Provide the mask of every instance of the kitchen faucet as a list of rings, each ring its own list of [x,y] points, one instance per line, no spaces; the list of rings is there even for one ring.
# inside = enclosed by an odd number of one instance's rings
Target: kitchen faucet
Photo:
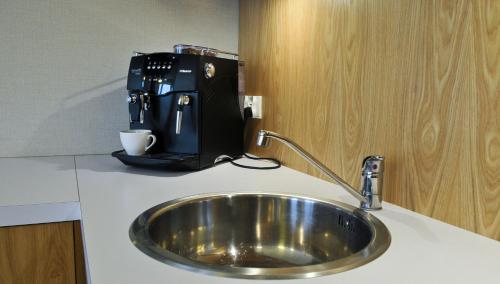
[[[384,171],[384,157],[376,155],[366,157],[363,161],[361,183],[361,193],[341,178],[297,144],[289,139],[271,131],[263,130],[259,130],[257,137],[257,146],[264,147],[268,147],[271,138],[281,142],[296,152],[308,162],[323,173],[334,180],[344,189],[353,196],[360,201],[360,208],[364,210],[378,210],[382,208],[383,171]]]

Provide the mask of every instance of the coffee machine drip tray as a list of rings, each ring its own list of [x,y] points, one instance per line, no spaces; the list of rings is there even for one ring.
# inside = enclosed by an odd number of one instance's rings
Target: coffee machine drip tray
[[[124,150],[112,152],[112,156],[115,157],[125,164],[127,165],[140,167],[161,169],[178,170],[199,170],[199,155],[193,154],[165,153],[159,153],[147,154],[139,156],[132,156],[127,154]]]

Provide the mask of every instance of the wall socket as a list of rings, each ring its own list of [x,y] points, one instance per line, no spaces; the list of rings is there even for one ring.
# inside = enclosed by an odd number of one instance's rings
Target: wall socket
[[[245,96],[244,105],[245,109],[247,107],[251,107],[252,111],[252,118],[258,119],[262,119],[263,112],[262,111],[262,96]]]

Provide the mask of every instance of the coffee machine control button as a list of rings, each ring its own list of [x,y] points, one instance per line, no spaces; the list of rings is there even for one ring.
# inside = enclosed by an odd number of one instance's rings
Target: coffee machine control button
[[[213,78],[215,75],[215,66],[211,63],[205,63],[204,67],[205,77],[208,79]]]
[[[127,98],[127,102],[131,104],[135,104],[137,100],[137,96],[133,95],[134,96],[130,96]]]

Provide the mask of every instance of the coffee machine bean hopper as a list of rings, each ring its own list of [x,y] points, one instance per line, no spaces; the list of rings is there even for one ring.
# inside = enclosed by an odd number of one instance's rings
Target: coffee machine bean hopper
[[[127,165],[175,170],[198,170],[213,166],[219,156],[240,157],[243,153],[243,119],[241,115],[238,91],[238,65],[237,54],[228,53],[209,48],[187,45],[175,45],[173,53],[164,52],[158,53],[135,53],[130,62],[127,84],[130,129],[150,129],[157,138],[157,142],[147,154],[139,156],[129,156],[124,150],[113,152],[112,155]],[[233,59],[218,57],[222,54],[231,55]]]

